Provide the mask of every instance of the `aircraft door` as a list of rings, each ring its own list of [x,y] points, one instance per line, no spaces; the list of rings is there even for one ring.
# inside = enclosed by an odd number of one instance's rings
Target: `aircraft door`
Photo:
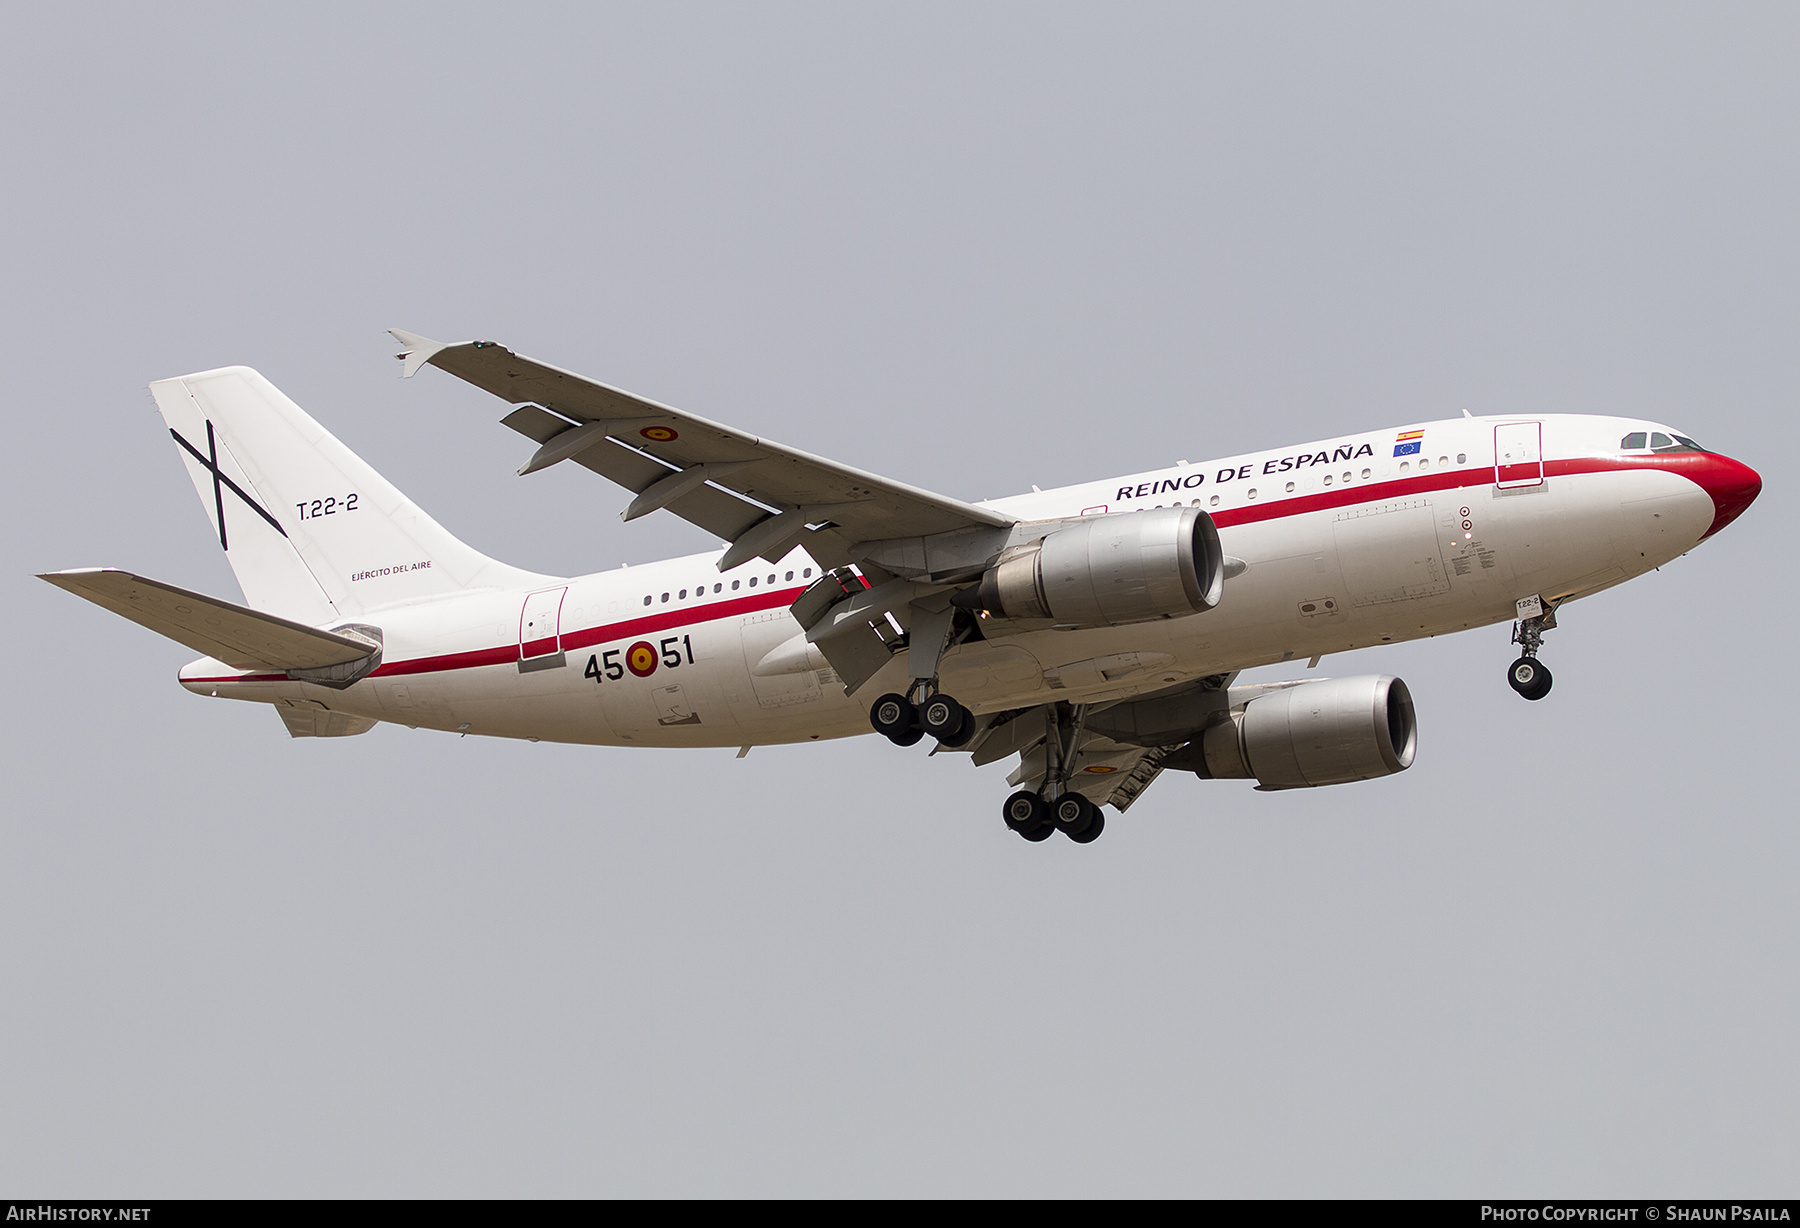
[[[1542,485],[1544,479],[1540,421],[1498,425],[1495,429],[1495,483],[1500,490]]]
[[[560,647],[560,612],[567,591],[565,587],[531,593],[524,601],[520,619],[520,656],[519,667],[521,672],[560,666],[566,662]]]

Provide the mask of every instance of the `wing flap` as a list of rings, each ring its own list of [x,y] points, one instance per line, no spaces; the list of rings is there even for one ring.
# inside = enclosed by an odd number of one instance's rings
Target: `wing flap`
[[[682,471],[602,433],[591,436],[590,443],[566,457],[636,494]],[[722,540],[733,541],[769,514],[766,508],[704,483],[662,505]],[[548,448],[569,432],[582,429],[533,406],[526,406],[511,413],[502,422]],[[717,465],[728,473],[734,471],[729,463]]]
[[[115,569],[80,569],[42,574],[39,578],[238,670],[324,669],[369,658],[379,646],[360,636],[326,631]]]
[[[1099,805],[1110,804],[1123,813],[1155,780],[1176,746],[1148,747],[1120,743],[1103,736],[1087,734],[1082,737],[1067,777],[1067,787]],[[1021,758],[1006,780],[1010,785],[1041,789],[1046,775],[1048,749],[1044,736],[1043,707],[1022,710],[1003,722],[997,722],[971,745],[975,766],[981,766],[1016,753]]]

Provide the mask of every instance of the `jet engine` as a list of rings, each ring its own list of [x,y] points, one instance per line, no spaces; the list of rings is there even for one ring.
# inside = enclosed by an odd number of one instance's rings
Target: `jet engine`
[[[1314,787],[1363,780],[1400,772],[1412,764],[1416,747],[1416,718],[1406,684],[1394,676],[1359,676],[1309,682],[1259,695],[1204,731],[1199,740],[1201,765],[1194,770],[1204,778],[1256,778],[1262,790]]]
[[[982,576],[977,596],[982,608],[1012,619],[1047,619],[1075,626],[1117,626],[1201,613],[1219,604],[1223,582],[1222,551],[1213,519],[1197,507],[1168,507],[1086,519],[1056,530],[1039,541],[1007,550]]]

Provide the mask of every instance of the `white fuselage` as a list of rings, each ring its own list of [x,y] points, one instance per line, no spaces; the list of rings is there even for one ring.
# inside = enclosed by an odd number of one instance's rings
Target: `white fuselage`
[[[1224,598],[1215,610],[1188,617],[1109,628],[1013,632],[996,622],[990,638],[953,647],[941,663],[942,687],[978,714],[1054,701],[1105,702],[1215,674],[1509,621],[1520,598],[1582,596],[1665,564],[1700,542],[1715,523],[1715,502],[1691,471],[1697,459],[1622,453],[1621,437],[1656,425],[1613,417],[1548,416],[1432,422],[996,500],[990,506],[1028,521],[1193,504],[1213,515],[1228,561]],[[906,687],[905,653],[849,698],[827,668],[758,674],[755,667],[801,631],[786,607],[819,575],[818,565],[798,549],[774,566],[758,560],[720,575],[715,552],[542,584],[528,590],[488,590],[384,607],[377,602],[358,621],[380,626],[385,641],[380,669],[344,691],[200,661],[182,670],[182,684],[201,694],[312,706],[403,724],[495,736],[610,745],[697,747],[795,742],[869,733],[869,697]]]

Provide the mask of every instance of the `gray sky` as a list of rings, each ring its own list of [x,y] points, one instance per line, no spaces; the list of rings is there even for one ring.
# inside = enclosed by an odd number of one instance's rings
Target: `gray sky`
[[[1796,10],[1776,5],[937,6],[185,7],[12,6],[0,136],[5,422],[1,583],[13,645],[0,836],[0,1189],[17,1195],[1238,1194],[1794,1195],[1800,1141],[1791,628],[1798,260]],[[620,525],[621,494],[573,465],[516,479],[529,445],[498,425],[499,404],[435,371],[401,384],[384,327],[489,339],[676,405],[945,493],[974,499],[1457,412],[1593,411],[1661,418],[1762,471],[1766,493],[1741,522],[1686,560],[1567,610],[1546,645],[1557,691],[1529,705],[1505,687],[1506,627],[1327,660],[1328,672],[1400,672],[1424,722],[1418,765],[1389,781],[1279,795],[1169,774],[1096,845],[1024,844],[1000,825],[1004,774],[864,740],[752,753],[586,749],[457,738],[384,726],[355,740],[290,741],[273,712],[187,695],[173,678],[191,654],[29,577],[48,568],[112,564],[236,599],[238,591],[143,385],[227,362],[253,364],[470,544],[523,566],[568,575],[707,547],[673,516]]]

